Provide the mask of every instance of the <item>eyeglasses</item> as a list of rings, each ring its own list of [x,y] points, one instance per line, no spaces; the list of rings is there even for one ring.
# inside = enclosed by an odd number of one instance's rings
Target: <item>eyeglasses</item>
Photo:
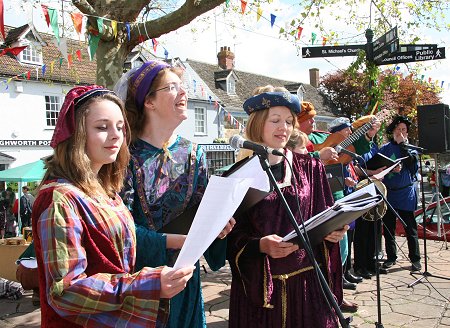
[[[166,89],[170,91],[171,92],[176,91],[178,94],[181,88],[186,92],[188,91],[188,87],[181,82],[182,83],[172,82],[167,85],[167,86],[155,90],[151,93],[154,93],[158,91],[166,90]]]

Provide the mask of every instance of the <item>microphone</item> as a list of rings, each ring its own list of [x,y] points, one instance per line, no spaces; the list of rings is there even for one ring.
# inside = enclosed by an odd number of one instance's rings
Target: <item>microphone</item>
[[[360,156],[355,153],[348,150],[338,145],[335,148],[335,149],[338,154],[341,153],[346,154],[355,159],[358,159]]]
[[[400,146],[405,149],[416,150],[414,151],[422,152],[426,151],[426,149],[418,146],[412,145],[408,143],[400,143]]]
[[[243,148],[246,149],[254,151],[257,154],[261,155],[272,154],[277,156],[281,156],[285,155],[283,154],[279,151],[275,149],[264,146],[247,140],[242,137],[243,136],[238,135],[234,135],[229,139],[229,143],[232,148],[237,149]]]

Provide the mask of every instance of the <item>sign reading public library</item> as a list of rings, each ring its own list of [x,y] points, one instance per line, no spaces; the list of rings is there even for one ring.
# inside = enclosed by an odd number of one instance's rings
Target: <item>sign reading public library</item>
[[[0,146],[19,147],[49,147],[50,145],[50,140],[0,140]]]
[[[375,65],[382,65],[403,63],[423,61],[442,59],[445,59],[445,46],[440,48],[435,48],[403,52],[399,52],[391,55],[387,57],[375,60]]]

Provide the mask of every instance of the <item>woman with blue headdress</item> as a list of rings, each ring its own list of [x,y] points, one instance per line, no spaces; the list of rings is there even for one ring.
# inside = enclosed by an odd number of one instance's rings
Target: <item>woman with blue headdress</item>
[[[293,243],[282,241],[282,237],[288,234],[293,229],[280,197],[273,191],[255,206],[236,218],[236,225],[229,234],[227,255],[232,271],[233,280],[231,285],[229,327],[338,327],[337,314],[327,305],[327,301],[321,290],[321,286],[305,249]],[[286,149],[286,145],[297,123],[296,116],[302,110],[297,96],[289,93],[286,89],[267,86],[256,89],[253,96],[246,100],[243,106],[249,118],[246,128],[246,137],[251,141],[284,152],[286,158],[268,154],[270,168],[298,224],[321,212],[333,204],[333,198],[327,181],[324,167],[320,160],[305,154],[298,154]],[[313,247],[314,255],[322,270],[338,303],[342,303],[342,273],[338,242],[349,227],[345,226],[342,230],[332,232],[318,245]],[[296,190],[298,191],[300,205],[298,208]],[[293,166],[293,173],[289,168],[288,162]]]
[[[130,147],[131,159],[123,190],[121,194],[125,203],[131,211],[136,225],[137,247],[136,269],[147,266],[173,265],[186,238],[184,234],[160,232],[184,212],[198,205],[204,193],[208,180],[205,154],[201,147],[175,133],[175,129],[187,118],[187,89],[182,80],[183,71],[164,62],[150,61],[126,73],[117,84],[115,89],[126,102],[127,119],[130,125],[132,141]],[[170,301],[170,312],[167,319],[167,327],[180,328],[206,327],[203,302],[201,291],[199,263],[197,261],[195,273],[184,290]],[[225,264],[226,240],[222,240],[232,228],[234,219],[232,219],[205,253],[205,257],[211,269],[215,271]]]

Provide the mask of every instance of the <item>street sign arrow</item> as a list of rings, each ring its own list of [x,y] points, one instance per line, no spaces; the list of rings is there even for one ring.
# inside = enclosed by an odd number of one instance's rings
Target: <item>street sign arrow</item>
[[[413,51],[401,52],[396,53],[384,58],[379,59],[374,63],[379,66],[382,65],[394,64],[412,62],[425,61],[432,60],[445,59],[445,47],[441,47],[432,49],[434,48]]]
[[[383,58],[391,54],[398,52],[400,48],[399,41],[398,37],[397,39],[394,39],[388,43],[386,43],[383,47],[377,48],[379,49],[375,52],[374,50],[374,61],[376,61],[381,58]]]
[[[373,51],[374,55],[377,55],[381,50],[382,52],[382,48],[398,39],[398,32],[397,27],[394,27],[386,33],[373,42]]]
[[[366,45],[347,45],[343,46],[334,46],[312,47],[302,47],[302,57],[305,58],[328,57],[347,56],[356,56],[359,50],[365,50]]]

